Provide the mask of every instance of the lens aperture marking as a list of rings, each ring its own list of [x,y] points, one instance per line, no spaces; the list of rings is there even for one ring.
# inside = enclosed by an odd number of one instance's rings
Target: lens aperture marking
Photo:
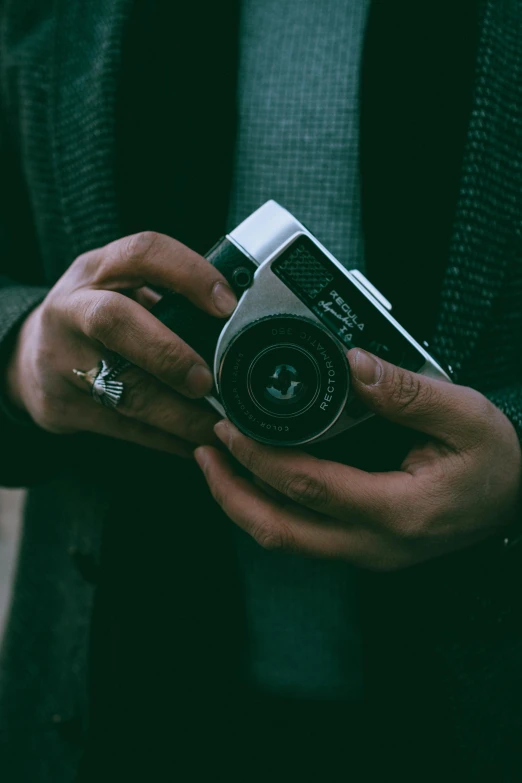
[[[293,316],[275,316],[262,319],[247,327],[233,340],[222,359],[219,376],[219,393],[228,417],[245,433],[263,442],[284,445],[296,445],[309,442],[330,428],[343,410],[348,395],[349,377],[348,363],[342,350],[323,327],[305,318]]]
[[[295,395],[300,386],[302,388],[302,381],[296,380],[297,376],[296,368],[286,365],[278,365],[275,369],[274,373],[270,377],[271,384],[268,388],[269,393],[281,399],[292,399]]]
[[[314,357],[300,346],[292,343],[277,343],[260,352],[250,366],[247,382],[249,395],[255,405],[269,415],[280,417],[291,417],[301,414],[315,402],[320,386],[320,377],[319,368]]]

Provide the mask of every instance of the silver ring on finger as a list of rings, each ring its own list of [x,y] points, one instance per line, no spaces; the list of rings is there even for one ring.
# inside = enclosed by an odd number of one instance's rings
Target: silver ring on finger
[[[123,382],[116,380],[117,375],[122,371],[122,367],[118,364],[111,368],[103,359],[97,366],[88,371],[73,369],[73,373],[79,377],[90,387],[91,395],[96,402],[108,408],[116,408],[120,402],[124,391],[124,386]]]

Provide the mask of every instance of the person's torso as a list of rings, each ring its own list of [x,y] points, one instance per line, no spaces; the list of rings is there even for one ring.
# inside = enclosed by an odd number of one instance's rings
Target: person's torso
[[[473,79],[455,89],[461,69],[458,46],[448,49],[445,31],[457,29],[448,9],[440,7],[442,23],[434,40],[426,29],[414,54],[398,18],[401,10],[393,4],[374,3],[363,89],[363,209],[369,278],[377,282],[381,271],[417,254],[437,243],[441,249],[443,306],[437,309],[436,348],[462,371],[462,380],[489,388],[514,384],[519,378],[520,272],[518,186],[519,158],[518,81],[521,11],[518,3],[481,3],[481,42],[477,64],[470,46],[470,61],[476,73],[473,103],[467,108]],[[23,214],[37,247],[41,278],[52,284],[77,253],[131,230],[168,226],[168,219],[153,225],[156,205],[167,216],[162,189],[153,187],[157,171],[151,166],[145,188],[128,194],[138,144],[121,165],[121,179],[112,157],[115,147],[123,150],[121,124],[112,122],[116,94],[136,97],[128,118],[144,115],[135,85],[122,92],[120,55],[128,13],[125,2],[96,1],[91,4],[56,4],[60,17],[53,17],[43,4],[32,16],[13,3],[3,19],[2,89],[8,93],[12,135],[17,138],[27,200]],[[173,190],[177,205],[170,229],[205,250],[226,226],[226,178],[206,176],[210,171],[230,171],[230,159],[224,154],[222,169],[213,165],[205,148],[228,150],[228,135],[234,123],[234,102],[225,86],[232,84],[234,24],[220,38],[223,57],[209,44],[210,59],[199,56],[197,70],[208,73],[213,86],[221,77],[220,89],[207,91],[204,73],[193,74],[193,56],[200,29],[179,25],[175,8],[162,43],[176,36],[176,46],[166,50],[163,62],[168,65],[175,49],[184,52],[184,64],[168,82],[169,92],[157,89],[155,97],[167,96],[173,106],[193,107],[198,119],[196,133],[179,136],[176,123],[187,128],[186,116],[167,118],[174,133],[162,136],[162,156],[174,159],[167,172],[179,178]],[[61,668],[38,670],[39,692],[31,695],[31,708],[20,693],[11,691],[10,707],[22,718],[20,734],[4,748],[16,770],[41,769],[29,752],[38,746],[40,757],[48,751],[45,738],[50,731],[44,706],[53,701],[59,714],[61,694],[74,708],[76,679],[84,691],[87,687],[87,667],[77,668],[68,651],[85,642],[84,626],[79,634],[67,639],[58,634],[49,641]],[[457,204],[445,218],[429,221],[430,232],[424,230],[433,169],[447,166],[430,122],[416,123],[421,106],[431,105],[436,116],[443,95],[466,96],[459,102],[467,135],[465,163],[461,162],[464,140],[454,140],[450,179],[459,182]],[[30,593],[37,598],[41,578],[28,561],[20,564],[19,579],[27,591],[17,619],[28,655],[11,647],[6,677],[17,654],[20,667],[35,666],[34,652],[42,641],[30,623]],[[442,51],[453,75],[440,72],[441,83],[426,96],[406,77],[415,71],[417,86],[426,82],[421,47],[431,54]],[[92,592],[63,564],[61,575],[67,583],[54,604],[45,606],[50,628],[54,617],[71,610],[66,593]],[[478,706],[483,687],[478,658],[475,679],[460,680],[460,701],[453,702],[463,715],[465,702]],[[51,505],[36,492],[33,519],[26,536],[34,541],[46,508],[62,508],[58,487]],[[399,110],[394,103],[396,92],[388,89],[398,72],[396,56],[383,63],[378,51],[403,53],[404,79]],[[53,747],[56,775],[64,773],[74,753],[65,738],[63,748]],[[451,663],[457,673],[470,661],[476,648],[465,641]],[[485,728],[474,763],[491,762]],[[143,62],[147,58],[138,36],[132,42],[132,59]],[[82,532],[72,544],[97,547],[86,525]],[[427,180],[419,149],[435,160]],[[480,713],[483,726],[495,731],[487,712]],[[148,656],[139,662],[145,671],[155,666]],[[147,595],[143,601],[156,607],[159,596]],[[85,599],[82,617],[88,619],[91,598]],[[495,670],[491,683],[509,675]],[[203,124],[201,105],[211,109]],[[123,207],[133,201],[132,217]],[[382,101],[385,84],[391,99]],[[206,32],[210,42],[218,26]],[[410,150],[411,136],[419,142]]]

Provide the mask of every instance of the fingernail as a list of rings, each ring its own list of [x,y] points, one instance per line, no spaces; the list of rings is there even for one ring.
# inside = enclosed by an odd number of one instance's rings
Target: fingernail
[[[378,383],[382,374],[382,366],[379,360],[373,355],[359,349],[355,359],[354,372],[356,379],[365,385],[374,385]]]
[[[214,431],[217,437],[229,448],[232,432],[229,424],[226,419],[223,419],[214,426]]]
[[[226,283],[219,282],[214,285],[212,293],[212,299],[217,310],[224,315],[230,315],[235,309],[237,305],[237,299],[233,291]]]
[[[187,374],[185,381],[185,385],[190,394],[191,394],[195,397],[202,397],[209,393],[213,384],[213,377],[209,369],[203,365],[194,364]]]

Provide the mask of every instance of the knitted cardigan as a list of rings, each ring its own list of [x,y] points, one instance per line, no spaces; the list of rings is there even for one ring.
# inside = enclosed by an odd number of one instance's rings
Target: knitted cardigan
[[[17,327],[78,254],[122,235],[116,186],[116,107],[124,37],[132,0],[25,0],[4,0],[0,18],[1,177],[0,246],[0,352],[4,362]],[[71,780],[83,751],[89,696],[87,675],[89,627],[95,590],[84,558],[96,559],[111,492],[105,483],[96,484],[87,463],[103,441],[82,437],[58,438],[13,421],[6,412],[0,413],[2,460],[0,480],[4,485],[42,485],[30,491],[14,604],[0,672],[0,770],[11,782],[35,780],[59,783]],[[435,352],[456,369],[459,381],[482,391],[505,412],[522,438],[522,2],[518,0],[480,0],[478,45],[458,195],[432,343]],[[392,575],[361,574],[361,588],[367,607],[370,669],[379,699],[381,720],[393,719],[392,704],[405,695],[392,689],[405,660],[415,676],[428,678],[425,659],[412,665],[413,629],[437,667],[434,688],[447,692],[453,730],[471,780],[520,780],[522,753],[519,739],[522,726],[522,550],[514,537],[507,547],[501,537],[473,550]],[[234,84],[233,23],[218,27],[220,17],[234,19],[235,5],[206,3],[181,11],[175,38],[183,50],[184,27],[198,23],[198,14],[207,13],[211,30],[229,28],[228,35],[207,35],[223,84]],[[207,194],[206,224],[198,237],[203,249],[214,240],[225,220],[227,180],[224,172],[220,187]],[[189,243],[194,237],[197,215],[186,211],[181,193],[177,237]],[[390,644],[389,667],[370,651],[378,649],[380,639]],[[181,57],[177,63],[180,84],[188,81],[192,73]],[[225,109],[234,106],[224,95]]]

